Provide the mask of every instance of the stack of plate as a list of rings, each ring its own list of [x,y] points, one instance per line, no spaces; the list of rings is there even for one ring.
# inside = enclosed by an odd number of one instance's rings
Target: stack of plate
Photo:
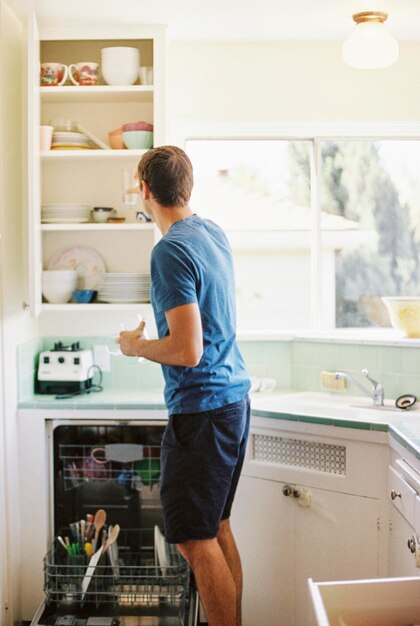
[[[70,131],[56,131],[53,132],[51,149],[91,149],[92,147],[88,138],[82,133]]]
[[[150,302],[150,274],[132,273],[104,273],[101,278],[101,281],[99,285],[97,298],[99,301],[111,303],[129,303]]]
[[[41,210],[41,219],[42,223],[85,223],[90,221],[90,205],[80,204],[49,204],[47,205],[42,205]]]

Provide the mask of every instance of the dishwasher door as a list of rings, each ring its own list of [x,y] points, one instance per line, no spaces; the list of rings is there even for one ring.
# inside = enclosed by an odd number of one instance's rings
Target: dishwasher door
[[[55,424],[50,433],[51,445],[53,542],[44,559],[44,584],[45,598],[32,621],[33,626],[195,626],[198,618],[198,597],[190,570],[174,546],[164,543],[168,561],[167,568],[160,563],[155,540],[158,528],[163,533],[163,520],[159,490],[160,468],[160,447],[166,421],[127,422],[99,421]],[[118,557],[112,562],[108,551],[100,560],[92,576],[87,592],[81,593],[89,559],[82,551],[72,557],[57,540],[57,535],[64,536],[66,543],[84,545],[87,536],[80,537],[81,527],[86,534],[88,521],[99,509],[106,510],[106,528],[118,524],[121,528],[118,540]]]

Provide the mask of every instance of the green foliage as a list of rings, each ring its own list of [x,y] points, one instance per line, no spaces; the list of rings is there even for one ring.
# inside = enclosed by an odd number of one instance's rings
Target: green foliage
[[[355,250],[338,250],[336,258],[336,327],[380,325],[381,321],[366,311],[365,300],[386,295],[418,295],[420,291],[420,220],[418,212],[407,200],[401,200],[400,193],[381,160],[379,143],[369,141],[326,141],[321,143],[321,210],[336,215],[358,222],[361,230],[375,231],[376,235],[375,242],[370,247],[362,246]],[[300,203],[304,199],[308,202],[310,173],[309,158],[298,143],[290,142],[289,154],[291,170],[291,194],[294,201]],[[301,174],[295,177],[296,171]]]

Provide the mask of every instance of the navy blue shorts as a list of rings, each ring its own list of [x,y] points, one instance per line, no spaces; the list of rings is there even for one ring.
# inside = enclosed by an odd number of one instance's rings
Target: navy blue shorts
[[[165,537],[169,543],[180,543],[194,539],[207,539],[216,537],[221,520],[229,518],[243,463],[249,430],[250,412],[249,396],[242,400],[214,410],[192,414],[175,414],[170,416],[162,441],[161,456],[161,499],[164,517]]]

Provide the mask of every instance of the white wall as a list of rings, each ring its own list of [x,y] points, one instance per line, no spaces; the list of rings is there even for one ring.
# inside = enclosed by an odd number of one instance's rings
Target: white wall
[[[420,116],[420,82],[418,78],[420,51],[420,42],[400,42],[400,60],[392,67],[375,71],[357,70],[346,66],[341,59],[341,42],[174,42],[169,46],[168,65],[169,90],[168,94],[170,130],[179,122],[213,121],[263,122],[352,121],[418,120]]]
[[[19,611],[19,599],[15,577],[19,567],[18,530],[19,521],[17,500],[18,492],[18,471],[16,421],[17,381],[16,346],[37,332],[36,325],[23,310],[22,303],[26,297],[25,221],[24,190],[25,186],[24,147],[25,126],[24,121],[24,34],[21,24],[4,0],[0,0],[0,91],[1,95],[0,114],[0,342],[0,549],[0,624],[10,624]],[[6,600],[9,608],[7,614],[3,616],[3,608]]]
[[[168,101],[169,141],[178,141],[180,125],[203,122],[221,123],[225,122],[276,123],[358,121],[411,121],[420,119],[420,82],[417,78],[420,55],[420,42],[402,42],[400,46],[400,60],[390,68],[372,71],[356,70],[345,65],[341,57],[341,42],[171,42],[168,48]],[[41,335],[80,334],[87,335],[94,330],[96,334],[113,332],[121,316],[115,313],[100,315],[87,312],[76,319],[71,315],[42,314],[39,321]]]

